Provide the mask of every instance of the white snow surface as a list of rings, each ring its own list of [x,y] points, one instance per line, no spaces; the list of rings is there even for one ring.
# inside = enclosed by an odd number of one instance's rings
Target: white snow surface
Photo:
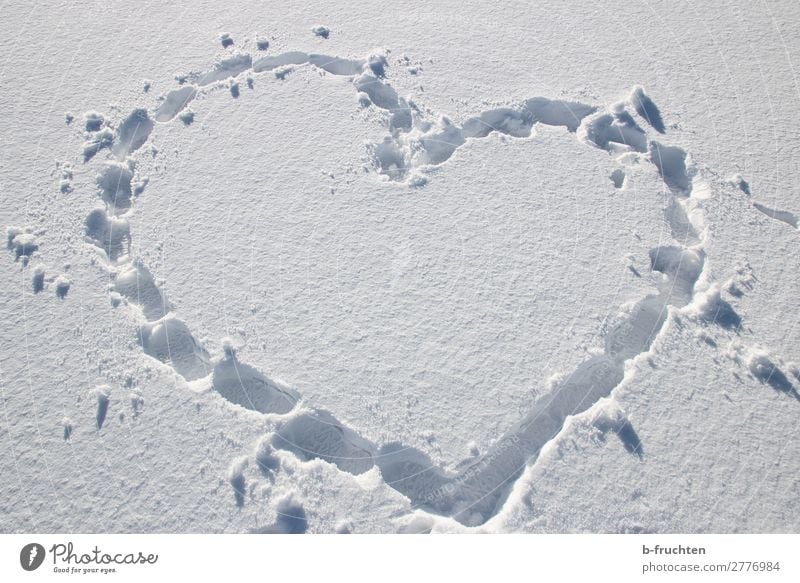
[[[264,5],[236,1],[177,3],[133,11],[124,6],[47,2],[4,7],[0,73],[4,139],[0,143],[0,225],[7,229],[7,249],[0,265],[0,444],[0,532],[795,532],[799,531],[800,332],[796,299],[800,290],[798,84],[793,64],[800,61],[800,9],[795,3],[581,2],[415,2],[366,10],[363,4],[311,0]]]

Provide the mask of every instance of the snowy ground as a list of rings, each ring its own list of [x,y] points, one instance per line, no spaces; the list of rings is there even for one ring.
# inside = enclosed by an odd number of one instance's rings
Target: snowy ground
[[[712,8],[685,2],[509,3],[407,2],[397,7],[312,1],[266,4],[204,2],[140,7],[51,2],[3,6],[0,70],[3,139],[0,143],[0,224],[8,229],[7,251],[0,265],[0,400],[0,532],[797,532],[800,463],[800,331],[796,299],[800,290],[798,83],[792,64],[800,60],[800,10],[794,2],[724,2]]]

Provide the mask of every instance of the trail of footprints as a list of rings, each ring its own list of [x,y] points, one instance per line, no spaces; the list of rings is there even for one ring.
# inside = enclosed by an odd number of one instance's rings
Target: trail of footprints
[[[188,381],[211,375],[212,388],[230,402],[256,412],[287,416],[276,432],[260,442],[255,460],[264,473],[275,471],[280,464],[274,449],[288,450],[302,460],[321,459],[336,465],[342,471],[360,475],[377,465],[386,483],[408,497],[414,506],[452,517],[467,525],[480,525],[498,512],[515,480],[548,442],[560,432],[567,418],[584,411],[609,394],[622,381],[625,362],[649,350],[666,320],[669,306],[682,307],[696,301],[694,287],[705,265],[703,219],[691,197],[697,182],[686,151],[651,138],[644,126],[662,135],[666,132],[660,112],[641,87],[634,87],[627,98],[605,110],[589,104],[535,97],[513,106],[488,110],[457,125],[444,116],[433,120],[410,99],[402,98],[386,79],[387,56],[379,53],[358,60],[294,51],[255,59],[243,53],[221,61],[207,72],[188,77],[183,85],[165,95],[153,112],[135,108],[112,133],[101,115],[91,112],[84,117],[87,139],[82,152],[87,161],[105,148],[112,152],[96,179],[100,204],[85,219],[85,239],[103,252],[114,281],[114,296],[125,300],[140,312],[139,342],[145,353],[167,364]],[[585,361],[544,396],[534,402],[528,414],[490,450],[453,474],[436,467],[424,453],[399,443],[373,444],[340,423],[330,412],[317,409],[297,411],[298,394],[239,360],[232,348],[216,363],[179,317],[145,265],[131,255],[131,230],[129,220],[136,194],[144,188],[134,184],[135,153],[148,139],[157,124],[179,119],[192,100],[212,85],[230,81],[242,74],[274,73],[280,79],[290,67],[313,66],[336,76],[350,77],[361,104],[386,111],[388,136],[368,148],[377,172],[390,180],[406,182],[411,188],[426,184],[428,172],[448,160],[465,142],[497,132],[516,138],[528,138],[536,124],[560,126],[587,145],[605,150],[621,164],[610,178],[618,188],[624,187],[625,168],[642,160],[652,163],[664,182],[670,198],[666,216],[674,241],[650,250],[651,269],[664,275],[658,291],[643,298],[606,334],[604,352]],[[705,294],[702,309],[732,326],[738,326],[736,312],[717,295]],[[628,449],[641,452],[635,431],[623,420],[617,429]],[[23,233],[14,233],[13,247],[17,256],[25,256],[35,243]],[[238,464],[230,476],[238,504],[243,502],[244,476]],[[757,209],[796,227],[794,216],[756,204]],[[773,364],[767,358],[750,366],[760,375]],[[101,427],[106,410],[99,406],[97,424]]]

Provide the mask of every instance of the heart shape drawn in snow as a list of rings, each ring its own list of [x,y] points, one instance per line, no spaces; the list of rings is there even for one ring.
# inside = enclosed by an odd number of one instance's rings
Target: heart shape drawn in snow
[[[86,240],[102,251],[113,280],[113,301],[127,303],[139,314],[138,341],[145,353],[165,364],[188,381],[208,378],[213,389],[229,402],[249,410],[279,417],[277,429],[258,449],[255,460],[265,472],[274,470],[274,449],[288,450],[302,460],[322,459],[351,474],[361,474],[377,466],[384,481],[409,498],[413,506],[452,517],[467,525],[480,525],[497,513],[523,470],[562,429],[567,418],[588,410],[622,381],[625,362],[650,349],[669,316],[670,305],[680,308],[699,301],[695,286],[705,269],[704,218],[697,193],[711,188],[684,150],[661,142],[666,129],[658,108],[641,87],[634,87],[626,98],[607,109],[581,102],[534,97],[513,105],[491,109],[457,124],[444,117],[432,120],[413,100],[402,98],[386,79],[387,55],[374,53],[364,58],[344,58],[295,51],[254,59],[250,54],[237,54],[219,62],[205,73],[189,76],[183,85],[165,95],[155,109],[136,108],[113,130],[95,116],[88,117],[83,157],[87,163],[102,152],[108,154],[96,181],[101,205],[85,217]],[[453,472],[436,467],[424,452],[397,442],[373,443],[341,423],[326,409],[298,407],[299,393],[240,360],[231,344],[225,344],[222,357],[214,359],[181,318],[143,261],[131,255],[131,214],[138,196],[145,190],[146,183],[134,181],[137,156],[158,126],[194,121],[188,104],[224,83],[237,98],[241,76],[251,85],[254,74],[271,74],[281,80],[298,67],[310,67],[350,81],[362,107],[380,110],[389,130],[385,138],[367,146],[375,177],[422,190],[442,165],[467,143],[499,134],[515,139],[528,139],[538,125],[564,128],[581,146],[607,151],[619,166],[610,177],[615,188],[624,189],[631,170],[648,164],[661,179],[666,199],[666,219],[673,241],[649,249],[650,269],[660,274],[659,287],[635,302],[605,334],[605,348],[579,364],[533,403],[526,414],[483,455],[477,455]],[[629,422],[623,418],[609,422],[630,452],[642,455],[641,443]],[[703,309],[713,314],[726,309],[724,299],[703,297]]]

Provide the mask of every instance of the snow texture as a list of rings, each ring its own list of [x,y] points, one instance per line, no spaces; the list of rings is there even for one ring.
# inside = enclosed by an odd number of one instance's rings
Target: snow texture
[[[568,5],[519,6],[512,20],[483,4],[442,3],[449,19],[420,21],[412,5],[365,17],[359,5],[319,11],[333,27],[310,24],[305,10],[267,22],[256,7],[197,10],[194,25],[183,31],[172,7],[133,16],[121,7],[99,14],[120,53],[145,43],[120,62],[77,15],[66,14],[54,33],[27,39],[30,54],[54,54],[28,70],[13,39],[33,31],[21,7],[6,15],[4,86],[10,108],[2,171],[7,248],[0,308],[8,326],[2,347],[3,435],[1,531],[225,532],[734,532],[797,531],[797,497],[800,334],[795,307],[798,289],[797,170],[783,155],[799,145],[797,134],[786,127],[799,97],[790,62],[798,54],[797,6],[787,7],[774,21],[749,7],[692,8],[619,3],[576,16]],[[714,78],[726,59],[721,43],[744,64],[722,81]],[[68,80],[45,96],[35,87],[56,75]],[[753,50],[740,46],[741,13],[746,14]],[[165,30],[172,48],[167,55],[149,30]],[[518,43],[536,22],[536,50]],[[762,79],[758,59],[771,60],[774,78]],[[247,37],[253,22],[276,35]]]

